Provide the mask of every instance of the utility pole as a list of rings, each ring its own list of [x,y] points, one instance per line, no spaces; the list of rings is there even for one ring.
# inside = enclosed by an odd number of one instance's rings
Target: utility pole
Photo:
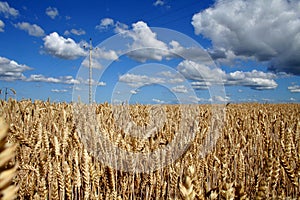
[[[7,101],[7,97],[9,93],[10,90],[14,95],[16,95],[16,91],[12,88],[3,87],[5,88],[4,94],[4,98],[6,102]],[[2,89],[0,89],[0,95],[2,93]]]
[[[7,101],[7,100],[8,90],[7,92],[8,88],[5,88],[5,101]]]
[[[89,54],[89,104],[92,104],[92,52],[93,48],[92,44],[92,40],[90,37],[90,41]]]

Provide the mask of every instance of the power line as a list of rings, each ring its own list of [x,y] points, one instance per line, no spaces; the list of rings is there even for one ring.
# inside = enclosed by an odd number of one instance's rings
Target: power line
[[[170,11],[167,11],[162,14],[161,14],[157,16],[149,16],[150,13],[153,14],[153,9],[150,9],[145,12],[141,12],[138,14],[134,16],[132,16],[126,19],[136,20],[137,18],[142,19],[146,22],[151,22],[159,21],[159,20],[164,18],[165,17],[174,15],[180,11],[181,11],[190,7],[194,6],[198,4],[199,5],[199,9],[200,9],[206,4],[201,4],[204,2],[198,1],[192,1],[194,2],[187,3],[180,7],[178,7],[174,9],[171,8]]]
[[[148,19],[147,22],[156,21],[154,20],[160,19],[164,17],[169,15],[173,15],[179,11],[183,10],[189,7],[194,6],[194,5],[199,3],[199,1],[196,1],[194,2],[190,4],[191,3],[186,4],[183,6],[176,9],[171,12],[168,12],[158,16]]]

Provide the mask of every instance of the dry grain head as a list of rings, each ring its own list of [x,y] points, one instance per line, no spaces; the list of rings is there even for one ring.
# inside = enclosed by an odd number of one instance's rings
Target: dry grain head
[[[17,187],[12,184],[12,180],[16,173],[16,166],[8,166],[8,162],[14,158],[16,146],[13,146],[7,143],[7,131],[8,127],[7,126],[2,118],[0,118],[0,199],[6,200],[13,199],[16,197],[17,189]]]

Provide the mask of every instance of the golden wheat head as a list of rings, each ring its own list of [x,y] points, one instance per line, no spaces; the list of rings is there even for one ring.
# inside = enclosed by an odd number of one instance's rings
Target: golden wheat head
[[[16,167],[14,166],[7,166],[7,163],[14,157],[15,147],[7,143],[7,131],[8,127],[7,126],[2,118],[0,118],[0,199],[5,200],[13,199],[16,197],[17,187],[12,184],[12,180],[15,175],[16,171]]]

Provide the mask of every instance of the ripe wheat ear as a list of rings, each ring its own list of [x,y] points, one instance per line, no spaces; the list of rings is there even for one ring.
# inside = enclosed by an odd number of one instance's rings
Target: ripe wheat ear
[[[16,147],[15,145],[8,144],[7,139],[8,132],[7,131],[8,127],[7,126],[2,118],[0,118],[0,199],[5,200],[14,199],[16,198],[17,190],[18,190],[16,186],[12,184],[12,180],[13,178],[16,174],[16,166],[9,166],[7,165],[9,161],[13,159]]]

